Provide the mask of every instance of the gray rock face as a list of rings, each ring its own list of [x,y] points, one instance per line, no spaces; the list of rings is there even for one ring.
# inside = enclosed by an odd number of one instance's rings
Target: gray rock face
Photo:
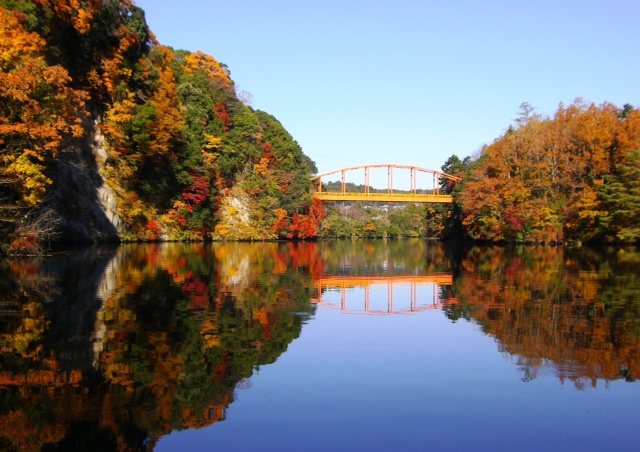
[[[99,242],[118,241],[118,227],[120,222],[116,212],[115,195],[100,173],[107,156],[104,147],[104,139],[95,124],[85,128],[87,138],[60,151],[49,175],[53,182],[50,188],[51,198],[48,203],[54,217],[58,222],[57,228],[62,241],[73,242]]]

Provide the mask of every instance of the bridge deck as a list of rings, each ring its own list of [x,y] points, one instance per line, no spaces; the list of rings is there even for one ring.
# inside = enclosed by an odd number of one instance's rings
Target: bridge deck
[[[451,195],[421,194],[417,194],[405,193],[401,194],[393,193],[350,193],[328,192],[316,192],[313,196],[317,199],[325,201],[359,201],[382,202],[401,202],[424,203],[452,203],[453,199]]]

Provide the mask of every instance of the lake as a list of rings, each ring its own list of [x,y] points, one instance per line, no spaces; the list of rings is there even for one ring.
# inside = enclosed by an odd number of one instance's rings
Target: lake
[[[245,450],[574,450],[634,449],[640,442],[640,252],[634,248],[466,247],[416,239],[404,240],[129,245],[60,250],[42,258],[0,261],[0,450]]]

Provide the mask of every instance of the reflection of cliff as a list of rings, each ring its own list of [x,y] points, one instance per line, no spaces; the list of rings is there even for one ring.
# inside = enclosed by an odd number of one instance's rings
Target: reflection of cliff
[[[311,282],[308,270],[317,265],[317,249],[303,245],[271,243],[246,246],[242,244],[137,246],[123,246],[93,259],[90,254],[59,262],[16,263],[3,267],[3,315],[0,320],[0,450],[39,450],[45,443],[75,451],[79,447],[95,450],[126,450],[152,448],[154,440],[176,428],[198,428],[223,419],[238,382],[246,382],[256,367],[273,362],[299,334],[306,317],[300,313],[313,314],[309,303]]]
[[[454,289],[460,301],[459,305],[447,307],[448,315],[455,319],[461,317],[472,318],[481,325],[486,333],[496,337],[503,351],[516,356],[516,363],[521,366],[524,381],[534,378],[541,372],[551,372],[563,381],[571,380],[579,389],[589,383],[595,386],[598,379],[609,381],[622,378],[633,380],[640,372],[640,279],[637,271],[640,255],[628,253],[608,257],[586,249],[570,251],[560,248],[527,248],[520,252],[499,248],[473,249],[464,260],[462,276],[456,281]]]
[[[60,442],[66,435],[65,421],[67,417],[66,411],[58,411],[54,420],[46,407],[66,405],[79,412],[88,411],[91,402],[77,395],[83,380],[90,380],[95,376],[91,364],[92,351],[90,333],[99,304],[95,297],[96,287],[107,263],[113,254],[113,250],[103,248],[87,250],[72,257],[58,255],[46,260],[3,262],[0,266],[0,305],[3,311],[0,320],[0,450],[39,450],[42,444]]]

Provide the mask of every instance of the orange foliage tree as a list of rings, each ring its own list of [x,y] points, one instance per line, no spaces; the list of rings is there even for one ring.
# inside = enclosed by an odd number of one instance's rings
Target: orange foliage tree
[[[0,220],[15,226],[19,208],[30,209],[39,207],[44,199],[47,187],[52,182],[46,174],[48,159],[55,157],[67,137],[79,137],[84,133],[81,124],[84,113],[85,92],[70,88],[71,80],[66,70],[60,66],[49,66],[45,59],[45,42],[38,34],[26,31],[15,14],[0,7]]]
[[[560,105],[553,119],[546,119],[535,114],[526,103],[515,127],[510,127],[505,134],[485,149],[482,155],[472,166],[461,187],[458,199],[462,212],[462,223],[471,238],[481,240],[531,242],[556,242],[568,239],[589,240],[603,235],[603,218],[608,214],[598,194],[606,176],[615,171],[615,164],[631,151],[640,147],[640,124],[636,110],[630,110],[622,117],[620,109],[608,103],[597,106],[578,99],[569,106]]]
[[[100,0],[37,0],[36,3],[49,9],[57,19],[71,24],[77,33],[82,35],[86,33],[90,30],[92,21],[95,15],[99,11],[102,1]]]

